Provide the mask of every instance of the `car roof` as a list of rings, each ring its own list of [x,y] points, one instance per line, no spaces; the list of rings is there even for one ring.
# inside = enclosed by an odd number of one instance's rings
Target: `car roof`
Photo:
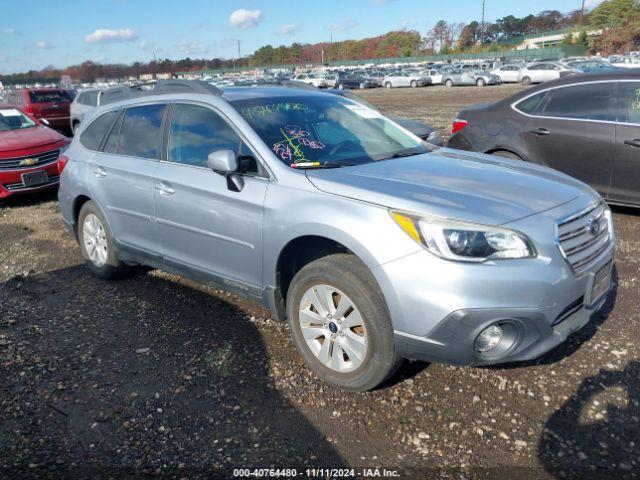
[[[631,69],[627,69],[599,71],[580,73],[568,75],[555,80],[547,81],[504,99],[502,101],[510,104],[519,99],[526,97],[539,91],[543,91],[558,86],[587,82],[617,80],[636,80],[640,81],[640,68],[635,68]]]
[[[268,85],[266,86],[227,86],[220,88],[223,92],[222,97],[229,101],[236,101],[248,99],[263,98],[272,98],[298,96],[316,96],[327,95],[327,93],[317,89],[289,87],[276,85]]]

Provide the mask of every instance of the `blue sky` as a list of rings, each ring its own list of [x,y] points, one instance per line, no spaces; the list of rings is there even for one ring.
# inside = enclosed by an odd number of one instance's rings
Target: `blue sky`
[[[48,66],[62,67],[88,60],[104,63],[116,62],[127,63],[152,60],[154,51],[158,57],[176,59],[189,56],[193,58],[214,57],[231,58],[237,55],[237,39],[241,42],[242,55],[247,54],[265,44],[280,45],[294,42],[309,43],[334,39],[362,38],[401,28],[415,29],[424,34],[439,18],[451,22],[467,22],[481,19],[481,0],[296,0],[9,0],[0,0],[0,75]],[[581,0],[486,0],[486,20],[493,20],[510,14],[522,16],[548,9],[556,9],[566,12],[580,7]],[[587,0],[592,7],[599,0]]]

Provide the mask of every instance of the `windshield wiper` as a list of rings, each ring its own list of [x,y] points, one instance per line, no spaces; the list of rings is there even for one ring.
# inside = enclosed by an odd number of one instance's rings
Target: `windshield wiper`
[[[424,151],[415,149],[407,149],[405,150],[401,150],[375,160],[376,161],[380,161],[400,158],[418,155],[428,153],[428,151]]]
[[[292,168],[301,169],[315,169],[336,168],[340,168],[346,166],[353,166],[354,164],[346,162],[332,161],[321,163],[319,165],[311,164],[304,164],[304,163],[296,165],[297,164],[291,164]],[[314,161],[309,163],[315,163]]]

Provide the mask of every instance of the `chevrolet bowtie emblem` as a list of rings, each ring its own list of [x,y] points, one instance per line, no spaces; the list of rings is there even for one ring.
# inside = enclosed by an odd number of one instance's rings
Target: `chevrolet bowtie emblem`
[[[19,165],[22,166],[30,166],[36,164],[38,160],[36,159],[38,158],[26,158],[22,160],[21,160]]]

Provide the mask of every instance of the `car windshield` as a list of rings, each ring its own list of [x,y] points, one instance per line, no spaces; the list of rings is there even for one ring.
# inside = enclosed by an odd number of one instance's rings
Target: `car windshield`
[[[0,108],[0,131],[5,131],[22,129],[36,126],[36,123],[19,110],[11,108]]]
[[[294,168],[317,168],[364,164],[370,162],[426,153],[430,151],[420,140],[390,122],[377,111],[345,98],[330,94],[246,99],[231,102],[282,162]]]

